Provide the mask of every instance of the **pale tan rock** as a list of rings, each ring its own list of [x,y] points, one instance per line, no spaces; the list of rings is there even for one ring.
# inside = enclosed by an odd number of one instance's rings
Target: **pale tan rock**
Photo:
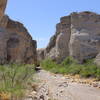
[[[51,58],[59,63],[67,57],[65,56],[69,56],[69,48],[68,47],[69,43],[68,45],[70,38],[70,16],[66,16],[61,18],[60,23],[59,22],[56,26],[56,33],[50,40],[49,44],[46,49],[46,58]]]
[[[98,65],[99,67],[100,65],[100,52],[96,57],[94,63]]]
[[[98,83],[96,82],[94,82],[92,83],[93,87],[98,87]]]

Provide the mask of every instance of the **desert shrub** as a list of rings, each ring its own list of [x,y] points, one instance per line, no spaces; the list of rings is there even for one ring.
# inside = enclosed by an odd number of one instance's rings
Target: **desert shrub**
[[[68,69],[68,73],[70,73],[72,75],[79,74],[83,66],[79,64],[71,64]]]
[[[67,67],[71,65],[72,64],[76,64],[77,62],[74,58],[69,56],[70,57],[65,58],[64,61],[62,61],[61,65]]]
[[[82,77],[96,77],[97,67],[95,64],[87,64],[89,65],[85,65],[83,66],[81,71],[80,74]]]
[[[59,65],[55,62],[50,59],[45,59],[47,60],[43,60],[41,63],[41,66],[46,70],[51,70],[53,68],[57,68]]]
[[[67,57],[61,64],[57,64],[57,63],[49,59],[45,60],[41,62],[41,67],[42,65],[43,69],[50,71],[57,74],[69,74],[73,75],[78,74],[82,77],[87,77],[85,78],[90,77],[95,77],[99,79],[100,79],[100,67],[99,67],[93,63],[94,61],[94,59],[86,60],[85,61],[83,64],[76,63],[78,62],[71,57]]]
[[[31,79],[32,78],[34,71],[35,73],[33,65],[20,65],[12,64],[10,65],[0,65],[0,93],[11,93],[9,94],[17,96],[19,97],[23,95],[27,87],[27,84]]]
[[[97,79],[100,80],[100,68],[98,68],[96,74]]]
[[[66,68],[61,66],[55,68],[52,68],[50,71],[56,74],[66,74]]]

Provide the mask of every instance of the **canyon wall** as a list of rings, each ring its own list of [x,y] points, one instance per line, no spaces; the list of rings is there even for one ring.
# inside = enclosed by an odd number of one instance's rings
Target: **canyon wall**
[[[75,12],[70,14],[70,15],[62,17],[60,20],[60,24],[59,22],[56,26],[56,33],[52,36],[48,45],[44,51],[45,52],[44,54],[45,58],[50,58],[59,63],[65,59],[66,57],[71,56],[75,58],[75,59],[81,63],[85,61],[85,60],[90,58],[94,58],[99,54],[100,50],[100,15],[92,12],[86,11],[82,12],[78,12],[80,13]]]
[[[36,45],[36,41],[31,39],[33,38],[31,36],[29,33],[22,23],[15,21],[14,21],[8,17],[8,16],[4,14],[5,8],[6,8],[7,0],[1,0],[0,3],[0,64],[13,63],[34,64],[32,63],[36,64],[37,60],[37,54],[36,50],[37,46]]]

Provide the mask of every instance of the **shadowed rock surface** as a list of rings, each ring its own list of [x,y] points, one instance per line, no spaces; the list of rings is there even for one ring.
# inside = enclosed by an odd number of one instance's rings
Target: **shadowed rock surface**
[[[1,0],[0,3],[0,17],[3,17],[1,18],[0,19],[0,64],[11,63],[24,63],[29,64],[27,63],[31,64],[35,63],[36,65],[37,61],[37,54],[36,50],[37,46],[36,45],[36,41],[32,39],[31,35],[29,34],[27,30],[22,23],[15,21],[11,20],[8,16],[4,14],[4,11],[6,7],[7,0]]]
[[[44,58],[45,53],[44,50],[46,49],[42,48],[41,49],[37,49],[37,54],[38,64],[40,64],[40,63]]]

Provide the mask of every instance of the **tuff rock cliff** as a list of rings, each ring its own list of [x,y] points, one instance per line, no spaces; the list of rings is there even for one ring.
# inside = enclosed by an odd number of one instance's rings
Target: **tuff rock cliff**
[[[65,16],[60,19],[60,24],[59,22],[56,26],[56,32],[54,36],[52,36],[48,45],[45,49],[44,52],[44,57],[47,58],[51,58],[59,63],[65,59],[66,57],[71,56],[78,60],[81,64],[84,60],[91,58],[96,58],[100,59],[100,56],[96,56],[99,54],[100,50],[100,15],[92,12],[86,11],[85,12],[81,12],[79,13],[75,12],[70,14],[69,16]]]
[[[27,30],[22,23],[15,21],[11,20],[8,16],[4,14],[5,8],[6,8],[7,0],[0,0],[0,64],[11,63],[36,63],[37,61],[36,45],[36,41],[32,39],[31,35],[29,34]]]

